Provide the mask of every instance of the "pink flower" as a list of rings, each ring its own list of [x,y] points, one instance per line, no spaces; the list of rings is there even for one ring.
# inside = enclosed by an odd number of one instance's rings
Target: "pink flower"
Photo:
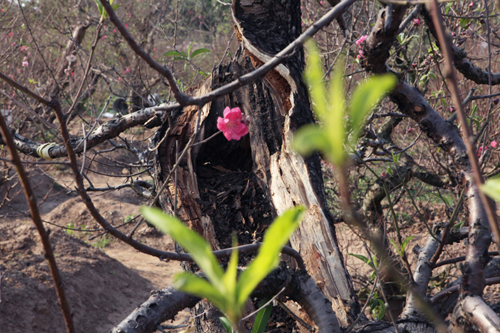
[[[363,58],[364,56],[363,50],[360,50],[358,51],[359,53],[357,57],[359,59]]]
[[[13,36],[13,32],[9,32],[8,36],[9,34],[9,37],[11,37]]]
[[[25,51],[25,49],[26,49],[24,45],[22,46],[21,47],[21,51]]]
[[[414,130],[414,128],[410,128],[412,127],[408,128],[407,133],[413,132]]]
[[[124,27],[127,28],[127,24],[124,24]]]
[[[318,2],[321,4],[319,5],[323,5],[323,1]]]
[[[116,33],[116,29],[113,29],[113,33]]]
[[[29,65],[28,61],[23,61],[22,63],[22,67],[28,67]]]
[[[19,74],[21,73],[21,69],[19,69],[17,70]]]
[[[388,175],[384,172],[382,172],[381,176],[384,178]]]
[[[368,36],[367,35],[363,35],[354,43],[359,46],[361,44],[366,40]]]
[[[413,25],[417,27],[420,26],[421,22],[418,18],[413,20]]]
[[[478,149],[478,157],[480,156],[483,151],[483,146],[480,146]],[[488,149],[488,147],[484,147],[484,151],[485,153]]]
[[[125,69],[125,73],[127,73],[131,71],[129,70],[131,69],[127,68]]]
[[[107,35],[105,35],[101,37],[103,38],[101,39],[106,39],[107,37]]]
[[[70,75],[73,76],[74,76],[74,72],[71,72]]]
[[[118,81],[121,81],[121,77],[118,77]]]
[[[492,148],[496,148],[497,146],[497,141],[492,141],[490,144],[490,145]]]
[[[227,140],[240,140],[242,136],[246,135],[248,132],[248,128],[242,121],[242,113],[239,107],[231,109],[228,107],[226,107],[223,112],[224,118],[219,117],[217,120],[217,128],[222,131]]]

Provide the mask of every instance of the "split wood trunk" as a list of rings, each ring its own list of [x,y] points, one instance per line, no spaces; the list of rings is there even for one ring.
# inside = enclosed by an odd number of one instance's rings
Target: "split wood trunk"
[[[203,107],[201,111],[201,127],[198,140],[202,140],[217,132],[216,121],[222,114],[225,107],[240,107],[243,113],[250,117],[249,134],[240,141],[228,141],[221,135],[190,150],[177,172],[177,197],[173,178],[159,198],[164,211],[172,213],[176,202],[177,216],[190,227],[204,236],[215,250],[231,246],[231,235],[237,234],[239,245],[259,241],[265,229],[277,215],[296,205],[304,205],[309,209],[301,225],[291,238],[290,243],[304,258],[308,272],[332,304],[340,323],[344,326],[354,320],[359,312],[359,306],[336,239],[332,216],[326,207],[320,160],[317,155],[305,159],[291,149],[292,136],[300,126],[314,121],[302,75],[304,68],[304,52],[299,49],[265,77]],[[241,45],[233,60],[227,65],[215,68],[211,76],[192,94],[199,95],[226,84],[257,68],[299,36],[301,29],[300,0],[283,1],[266,0],[261,2],[247,1],[234,1],[232,8],[234,26]],[[181,152],[195,129],[198,107],[185,107],[181,116],[173,121],[169,133],[167,119],[157,134],[158,142],[168,133],[158,148],[156,174],[157,188],[161,188],[176,160],[176,151]],[[243,263],[250,258],[242,258]]]

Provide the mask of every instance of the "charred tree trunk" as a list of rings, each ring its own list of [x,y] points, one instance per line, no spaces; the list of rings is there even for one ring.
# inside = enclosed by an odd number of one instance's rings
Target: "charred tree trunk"
[[[201,126],[198,141],[208,137],[217,131],[216,122],[226,106],[239,107],[250,119],[249,134],[240,141],[228,141],[221,135],[189,151],[177,172],[177,191],[173,180],[166,185],[160,198],[161,208],[172,213],[175,209],[178,217],[208,240],[214,249],[231,247],[231,233],[236,233],[240,244],[252,243],[261,239],[263,232],[276,216],[296,205],[306,205],[308,211],[300,227],[290,240],[291,246],[301,252],[309,273],[329,300],[342,326],[349,324],[359,314],[359,306],[336,240],[333,218],[327,208],[319,159],[317,155],[307,158],[297,155],[291,148],[292,135],[300,126],[314,121],[310,106],[306,87],[302,81],[304,62],[303,49],[297,49],[295,53],[263,78],[207,105],[201,111]],[[265,0],[260,2],[248,1],[233,1],[232,12],[236,34],[241,44],[240,50],[230,64],[215,69],[212,76],[193,95],[202,94],[228,83],[257,68],[293,41],[301,32],[300,0],[284,1]],[[156,174],[157,188],[161,188],[176,161],[176,151],[182,151],[195,130],[198,107],[187,107],[169,130],[167,119],[157,135],[157,142],[163,141],[158,147]],[[243,265],[250,258],[241,258]]]

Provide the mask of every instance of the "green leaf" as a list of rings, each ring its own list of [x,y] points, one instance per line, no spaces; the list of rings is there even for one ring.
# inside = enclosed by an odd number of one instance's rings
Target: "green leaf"
[[[397,154],[391,153],[392,155],[393,160],[396,165],[398,165],[401,154],[402,153]]]
[[[445,10],[445,14],[449,14],[448,13],[453,4],[453,2],[450,2],[446,4]]]
[[[170,50],[172,51],[169,51],[162,55],[165,56],[182,56],[182,55],[179,51],[175,50]]]
[[[344,107],[345,103],[345,97],[343,74],[344,63],[343,58],[338,61],[333,73],[333,77],[329,83],[329,96],[328,107],[329,111],[325,123],[325,129],[330,139],[330,143],[332,147],[330,153],[332,163],[337,166],[341,166],[345,160],[345,156],[344,143],[346,138],[345,117],[345,111]]]
[[[189,229],[181,222],[176,217],[170,216],[164,213],[159,209],[146,207],[141,207],[141,214],[152,224],[166,234],[170,234],[174,240],[180,244],[191,256],[196,263],[203,271],[206,275],[208,279],[219,291],[223,293],[225,289],[222,280],[223,276],[223,272],[217,260],[213,254],[210,246],[204,238],[195,232]]]
[[[306,43],[306,47],[309,52],[307,54],[307,66],[304,74],[304,78],[308,86],[310,94],[312,107],[316,115],[321,119],[325,118],[327,111],[326,95],[325,84],[323,78],[323,73],[320,55],[315,43],[312,39]]]
[[[307,156],[317,150],[328,154],[332,149],[329,140],[328,136],[323,129],[316,125],[312,124],[307,124],[298,129],[295,134],[293,139],[292,146],[299,154]]]
[[[405,35],[403,31],[402,33],[401,33],[396,36],[399,43],[401,44],[403,41],[405,37]]]
[[[201,48],[196,50],[191,54],[191,59],[192,59],[196,56],[203,53],[211,52],[211,51],[205,48]]]
[[[500,202],[500,178],[495,178],[497,179],[490,179],[486,181],[484,185],[481,186],[481,190],[488,196],[492,198],[494,200],[498,202]]]
[[[232,332],[232,328],[231,323],[228,319],[229,318],[223,317],[219,317],[220,320],[223,326],[226,330],[227,333],[231,333]]]
[[[186,272],[177,274],[174,278],[174,287],[179,290],[186,293],[192,294],[198,297],[207,299],[223,312],[224,312],[228,309],[227,302],[225,296],[218,290],[214,286],[204,279],[196,275]]]
[[[372,313],[378,320],[382,320],[384,318],[385,314],[385,304],[382,300],[378,299],[376,299],[372,302],[374,303],[372,306]]]
[[[401,257],[402,255],[401,250],[397,243],[392,239],[390,237],[389,240],[390,242],[396,250]]]
[[[361,260],[371,267],[371,268],[375,270],[377,266],[377,262],[375,257],[373,257],[373,261],[366,257],[362,255],[350,253],[347,254],[355,257]]]
[[[351,141],[354,145],[364,125],[365,118],[375,105],[389,92],[394,88],[397,82],[396,76],[392,74],[386,74],[384,75],[378,75],[370,77],[370,78],[357,87],[352,96],[350,116],[353,133]]]
[[[467,25],[470,21],[470,19],[468,18],[461,18],[460,21],[460,26],[464,29],[468,28],[467,27]]]
[[[358,254],[350,253],[347,254],[354,257],[355,257],[364,262],[367,264],[369,264],[370,260],[366,257],[362,255]]]
[[[226,288],[226,298],[231,300],[233,304],[236,300],[235,292],[236,292],[237,269],[238,263],[238,249],[233,249],[226,271],[223,278],[223,282]],[[234,248],[238,246],[236,236],[233,236],[233,246]]]
[[[410,236],[406,238],[401,245],[401,250],[403,255],[404,254],[407,247],[407,246],[412,239],[416,237],[414,236]]]
[[[191,59],[191,49],[194,43],[195,42],[191,42],[188,47],[187,52],[187,58],[190,59]]]
[[[267,326],[268,322],[272,309],[272,304],[269,304],[258,312],[256,316],[253,328],[251,333],[264,333]],[[268,297],[267,299],[262,300],[260,304],[259,303],[259,307],[261,307],[269,301]]]
[[[112,9],[115,10],[119,8],[120,6],[121,8],[121,4],[114,4],[116,5],[112,5]]]
[[[272,223],[267,230],[264,236],[263,244],[259,249],[258,255],[245,271],[240,275],[240,279],[237,283],[237,306],[242,309],[247,299],[260,282],[279,264],[279,255],[283,247],[288,241],[289,238],[299,225],[305,210],[304,206],[297,206],[297,207],[287,210]]]

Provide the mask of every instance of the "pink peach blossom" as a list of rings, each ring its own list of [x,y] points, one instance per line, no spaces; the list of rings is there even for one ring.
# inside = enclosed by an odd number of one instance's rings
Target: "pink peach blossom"
[[[368,36],[367,35],[363,35],[355,42],[358,46],[363,43],[364,43],[364,42],[367,38]]]
[[[248,127],[242,121],[242,113],[239,107],[231,109],[229,107],[225,107],[223,114],[224,118],[220,117],[217,120],[217,128],[222,131],[227,140],[240,140],[242,136],[246,135],[248,132]]]
[[[420,27],[421,22],[418,18],[413,20],[413,25],[418,27],[419,25]]]
[[[496,148],[497,146],[497,141],[492,141],[490,144],[490,145],[492,148]]]

